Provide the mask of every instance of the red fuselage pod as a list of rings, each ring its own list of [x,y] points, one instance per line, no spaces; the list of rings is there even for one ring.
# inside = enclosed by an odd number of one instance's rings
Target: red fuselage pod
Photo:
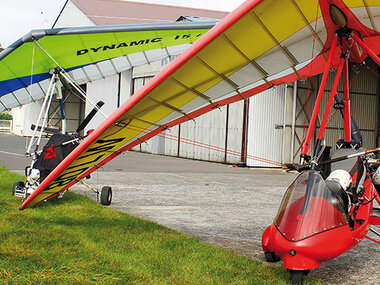
[[[266,229],[262,238],[262,244],[264,252],[274,252],[283,259],[284,265],[287,269],[296,270],[306,270],[318,267],[321,263],[332,259],[342,254],[357,245],[366,235],[370,227],[369,218],[372,211],[372,203],[364,203],[352,211],[353,222],[348,223],[347,209],[327,186],[324,180],[316,171],[310,170],[303,173],[295,180],[286,193],[283,200],[278,214],[273,224]],[[373,198],[373,185],[368,177],[364,184],[365,191],[362,197],[369,201]]]

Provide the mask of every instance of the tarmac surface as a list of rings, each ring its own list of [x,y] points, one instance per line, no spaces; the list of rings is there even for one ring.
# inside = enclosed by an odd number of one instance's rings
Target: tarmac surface
[[[96,172],[85,182],[100,190],[102,186],[109,185],[113,190],[112,208],[145,219],[149,220],[198,238],[206,242],[264,261],[261,245],[261,236],[266,227],[271,224],[276,214],[283,195],[296,175],[279,169],[258,169],[230,167],[229,165],[132,152],[127,152]],[[336,259],[324,263],[318,268],[311,271],[310,276],[324,282],[335,284],[380,284],[380,274],[378,270],[380,257],[380,246],[364,238],[359,245]],[[0,133],[0,165],[6,166],[10,170],[23,174],[23,169],[31,162],[22,156],[25,151],[25,138]],[[70,190],[96,199],[96,194],[90,191],[83,185],[78,183]]]

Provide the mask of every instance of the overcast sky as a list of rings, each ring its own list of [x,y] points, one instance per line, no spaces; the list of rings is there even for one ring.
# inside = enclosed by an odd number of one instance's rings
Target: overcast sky
[[[66,1],[67,0],[0,0],[0,44],[5,48],[33,29],[50,28],[54,22]],[[208,9],[213,10],[231,11],[240,5],[245,0],[132,0],[130,1],[164,4]]]

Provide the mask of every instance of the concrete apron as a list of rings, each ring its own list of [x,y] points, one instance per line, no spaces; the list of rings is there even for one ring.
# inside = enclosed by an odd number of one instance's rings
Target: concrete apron
[[[296,176],[278,169],[265,169],[231,168],[226,165],[129,152],[119,160],[112,162],[104,169],[94,173],[92,178],[86,181],[99,189],[106,184],[113,188],[113,199],[111,207],[138,217],[156,222],[160,224],[198,238],[206,242],[264,261],[261,245],[261,236],[266,227],[273,221],[284,193]],[[342,284],[378,284],[379,276],[377,266],[380,255],[380,247],[365,239],[355,248],[342,256],[323,264],[318,269],[312,270],[310,276],[329,283]],[[90,192],[78,183],[72,190],[90,197],[96,200],[96,194]],[[144,164],[147,171],[139,171]],[[130,162],[135,167],[129,167]]]

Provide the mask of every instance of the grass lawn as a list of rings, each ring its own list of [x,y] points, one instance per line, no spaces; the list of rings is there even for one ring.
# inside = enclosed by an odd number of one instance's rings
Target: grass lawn
[[[85,197],[69,192],[61,199],[41,204],[35,208],[18,211],[22,199],[11,196],[11,188],[14,181],[24,179],[0,166],[0,284],[176,284],[286,284],[290,276],[283,267],[268,265],[217,247],[206,244],[197,239],[164,227],[155,223],[136,218],[100,205]],[[307,280],[306,284],[319,284],[314,281]]]

